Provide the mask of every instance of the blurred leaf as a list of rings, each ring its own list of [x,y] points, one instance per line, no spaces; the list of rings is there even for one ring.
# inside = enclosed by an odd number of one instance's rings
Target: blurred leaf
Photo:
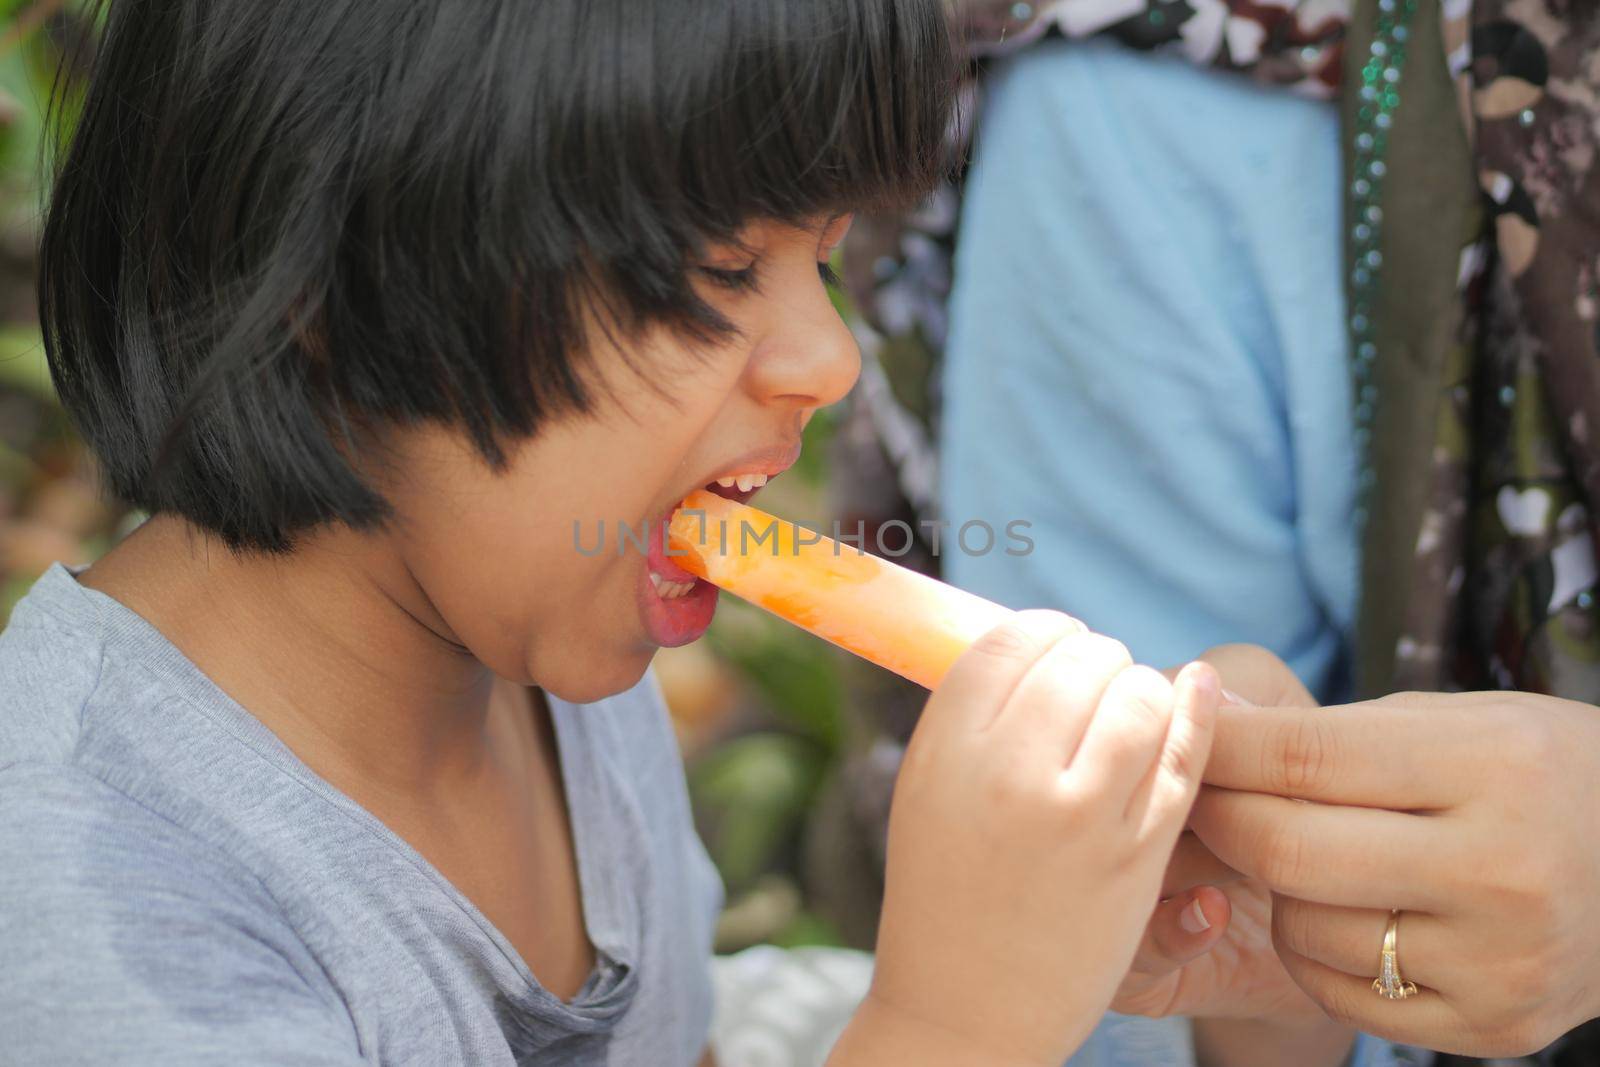
[[[0,328],[0,385],[20,389],[53,402],[55,395],[46,360],[41,335],[35,327],[12,326]]]
[[[835,927],[824,918],[808,911],[802,911],[783,929],[771,937],[771,943],[784,948],[795,948],[811,946],[845,947],[845,942]]]
[[[730,888],[733,892],[753,881],[782,852],[794,843],[802,820],[816,793],[826,766],[826,756],[804,739],[766,732],[737,738],[718,747],[690,770],[690,788],[705,825],[707,847]]]
[[[0,39],[6,38],[19,24],[28,28],[23,39],[0,51],[0,97],[7,105],[8,121],[0,126],[0,184],[5,190],[7,212],[37,212],[44,202],[40,184],[45,174],[45,119],[54,93],[62,91],[58,104],[64,128],[69,129],[82,107],[88,65],[98,24],[87,16],[88,0],[72,0],[42,7],[39,0],[2,0],[9,11],[0,22]],[[64,58],[73,60],[69,76],[58,86]],[[103,5],[94,10],[97,21],[105,18],[107,8]]]
[[[0,581],[0,627],[4,626],[15,606],[29,590],[35,580],[35,576],[13,575]]]
[[[9,446],[4,441],[0,441],[0,485],[22,487],[37,474],[37,465],[31,457],[25,453]]]
[[[817,409],[803,434],[803,447],[801,455],[789,473],[798,476],[811,486],[820,487],[825,484],[827,472],[828,445],[838,425],[839,417],[836,406]]]
[[[835,309],[846,323],[852,323],[856,321],[855,310],[844,285],[829,287],[829,295]],[[830,264],[836,275],[843,276],[843,248],[835,252],[831,259]]]
[[[801,915],[801,893],[793,880],[779,875],[765,875],[747,890],[730,900],[719,918],[715,936],[714,951],[719,954],[734,953],[762,942],[770,942],[792,926]]]
[[[718,611],[718,618],[708,638],[714,650],[737,667],[777,716],[831,753],[841,750],[845,735],[843,693],[830,645],[732,597],[724,597]]]
[[[49,81],[44,81],[45,93],[39,91],[42,78],[35,68],[45,65],[30,62],[32,38],[21,45],[0,53],[0,91],[9,97],[10,121],[0,128],[0,166],[7,184],[14,193],[17,186],[30,190],[34,188],[43,130],[43,119],[48,99]],[[0,28],[0,35],[5,34],[10,27],[10,18]]]

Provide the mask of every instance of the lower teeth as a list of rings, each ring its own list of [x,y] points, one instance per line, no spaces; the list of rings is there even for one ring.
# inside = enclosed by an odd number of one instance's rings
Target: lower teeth
[[[651,579],[657,594],[663,599],[678,599],[690,593],[694,586],[693,582],[684,583],[667,581],[652,572]]]

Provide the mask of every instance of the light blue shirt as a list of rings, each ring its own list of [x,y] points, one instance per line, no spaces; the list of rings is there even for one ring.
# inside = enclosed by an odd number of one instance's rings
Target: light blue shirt
[[[1124,641],[1141,661],[1171,666],[1222,642],[1253,642],[1275,650],[1323,700],[1343,697],[1357,592],[1356,475],[1341,263],[1339,129],[1334,108],[1171,59],[1127,52],[1109,44],[1044,44],[994,66],[966,191],[944,382],[941,493],[947,521],[1032,522],[1029,555],[945,553],[944,570],[958,584],[1013,606],[1057,607]],[[1070,1067],[1183,1067],[1194,1064],[1187,1022],[1112,1016],[1091,1037]],[[1352,1061],[1359,1067],[1427,1063],[1430,1056],[1362,1036]]]
[[[1274,649],[1321,698],[1342,696],[1357,591],[1356,472],[1341,266],[1339,133],[1334,108],[1167,58],[1063,41],[1025,51],[994,70],[965,199],[944,386],[942,501],[951,522],[1031,520],[1036,547],[1029,556],[946,554],[946,572],[955,582],[1011,605],[1061,607],[1129,645],[1139,660],[1178,664],[1219,643],[1250,642]]]

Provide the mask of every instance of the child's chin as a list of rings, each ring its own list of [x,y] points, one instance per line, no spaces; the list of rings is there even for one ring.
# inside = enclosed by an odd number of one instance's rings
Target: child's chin
[[[595,662],[587,665],[588,669],[576,673],[571,677],[555,678],[539,687],[556,698],[572,704],[590,704],[627,691],[638,685],[648,669],[656,649],[646,648],[633,655],[619,655],[605,662]]]

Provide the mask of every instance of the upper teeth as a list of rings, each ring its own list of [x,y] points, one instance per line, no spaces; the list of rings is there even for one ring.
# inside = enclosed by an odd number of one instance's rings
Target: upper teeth
[[[724,488],[731,488],[736,487],[743,492],[764,486],[768,480],[768,476],[761,474],[742,474],[734,476],[726,476],[716,479],[718,485]]]

